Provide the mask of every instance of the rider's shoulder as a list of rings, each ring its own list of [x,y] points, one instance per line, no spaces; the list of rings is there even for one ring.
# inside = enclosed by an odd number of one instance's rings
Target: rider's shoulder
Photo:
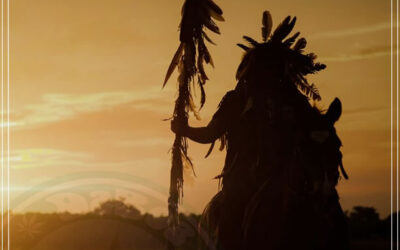
[[[227,106],[236,105],[241,102],[242,96],[241,92],[236,89],[235,89],[227,92],[222,99],[219,105],[219,107],[223,106]]]

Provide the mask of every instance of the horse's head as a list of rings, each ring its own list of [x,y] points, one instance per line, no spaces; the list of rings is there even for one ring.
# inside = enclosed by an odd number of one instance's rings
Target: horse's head
[[[305,175],[310,188],[313,193],[317,193],[324,196],[328,196],[335,193],[335,187],[339,178],[339,167],[341,164],[342,153],[340,152],[341,142],[336,133],[334,125],[338,120],[341,114],[342,110],[340,99],[336,98],[330,105],[326,113],[322,112],[315,107],[309,118],[306,122],[307,126],[304,140],[301,151],[302,151],[303,164],[305,171]]]

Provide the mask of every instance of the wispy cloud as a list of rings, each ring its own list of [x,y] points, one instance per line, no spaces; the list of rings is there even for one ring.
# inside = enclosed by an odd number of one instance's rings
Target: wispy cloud
[[[102,110],[108,110],[116,107],[120,105],[127,105],[132,108],[149,110],[152,111],[162,110],[165,105],[157,105],[163,100],[160,100],[160,90],[158,89],[151,88],[147,90],[138,92],[105,92],[85,94],[46,94],[42,96],[42,101],[39,103],[26,106],[17,120],[13,121],[10,125],[17,125],[32,126],[45,123],[56,122],[73,118],[76,116],[86,113],[98,112]]]
[[[322,57],[321,56],[320,61],[325,62],[345,62],[350,61],[367,59],[379,57],[384,56],[390,56],[392,52],[390,47],[388,46],[380,46],[378,47],[374,47],[368,48],[352,53],[338,55],[332,56]],[[394,49],[393,54],[397,54],[397,50],[396,52]]]
[[[17,150],[13,152],[10,156],[10,165],[14,168],[26,168],[49,167],[66,166],[71,165],[78,166],[82,166],[84,161],[90,160],[91,156],[87,154],[78,152],[72,152],[54,149],[46,148],[31,148],[29,149]]]
[[[362,35],[387,30],[391,28],[391,23],[389,22],[381,22],[383,23],[378,23],[366,26],[357,27],[353,27],[348,29],[337,30],[318,33],[309,36],[309,39],[312,40],[330,38],[338,38],[342,37],[351,36]]]
[[[0,128],[3,127],[13,127],[19,125],[17,122],[5,122],[1,123],[0,121]]]
[[[171,138],[163,138],[153,137],[150,137],[146,138],[139,138],[136,140],[131,139],[131,140],[118,141],[117,144],[118,147],[130,147],[128,148],[137,147],[142,147],[140,148],[146,147],[165,146],[167,146],[171,144]]]
[[[347,114],[361,114],[373,112],[378,112],[387,111],[388,109],[388,107],[380,106],[376,106],[374,107],[359,107],[350,109],[346,109],[343,111]]]
[[[10,156],[10,166],[14,169],[37,168],[56,168],[67,167],[71,169],[74,168],[78,169],[95,167],[97,169],[103,169],[116,168],[120,169],[125,168],[137,168],[141,169],[143,167],[149,168],[163,166],[164,163],[162,159],[157,157],[151,158],[144,158],[138,157],[134,159],[119,161],[106,161],[98,162],[98,159],[93,155],[89,153],[69,151],[49,148],[27,148],[29,149],[15,150]],[[8,161],[6,157],[4,161]]]

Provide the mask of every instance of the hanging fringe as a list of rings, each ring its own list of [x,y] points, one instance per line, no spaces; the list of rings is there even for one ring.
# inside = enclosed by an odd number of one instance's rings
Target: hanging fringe
[[[192,89],[190,85],[197,75],[197,82],[201,92],[200,109],[205,103],[206,98],[204,86],[208,78],[204,69],[204,62],[214,67],[214,64],[209,51],[204,42],[204,39],[211,43],[212,41],[203,30],[205,27],[215,33],[219,34],[220,30],[213,20],[223,21],[222,10],[211,0],[186,0],[182,9],[182,19],[180,25],[180,45],[175,53],[167,71],[163,86],[164,87],[176,68],[179,69],[178,83],[179,87],[173,115],[173,119],[182,125],[188,125],[189,112],[192,112],[197,119],[201,119],[200,118],[192,97]],[[183,197],[183,173],[185,166],[192,169],[194,176],[195,174],[192,163],[188,155],[188,147],[186,138],[177,133],[172,148],[172,162],[168,203],[168,224],[171,229],[175,229],[179,222],[179,204]],[[169,243],[168,249],[174,249],[173,243]]]

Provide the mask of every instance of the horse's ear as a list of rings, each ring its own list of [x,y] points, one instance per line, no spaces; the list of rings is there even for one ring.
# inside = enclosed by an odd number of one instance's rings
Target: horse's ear
[[[326,114],[326,116],[332,123],[332,124],[336,122],[339,118],[341,116],[342,110],[342,106],[341,101],[337,98],[335,98],[333,102],[330,105]]]

